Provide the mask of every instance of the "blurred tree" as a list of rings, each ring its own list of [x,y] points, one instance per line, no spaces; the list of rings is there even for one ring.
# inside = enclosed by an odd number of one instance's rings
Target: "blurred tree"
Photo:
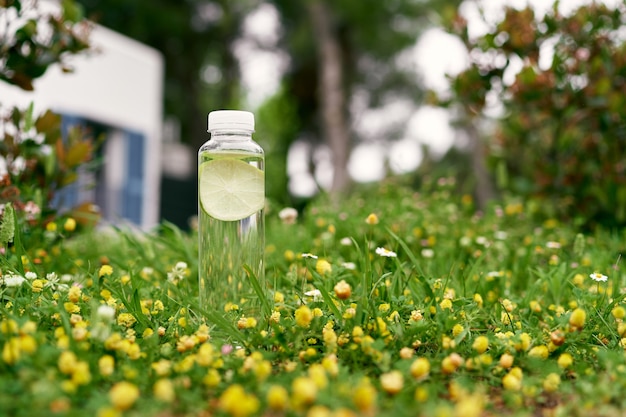
[[[233,46],[241,32],[242,20],[259,1],[253,0],[230,1],[226,0],[79,0],[85,9],[86,15],[96,22],[159,50],[165,58],[165,75],[164,110],[167,115],[174,116],[180,121],[182,141],[197,149],[207,140],[206,127],[206,109],[236,108],[241,106],[240,72]]]
[[[333,190],[343,190],[348,186],[347,162],[351,145],[350,97],[358,90],[364,92],[369,106],[375,107],[403,96],[415,100],[420,97],[415,72],[395,65],[394,60],[402,50],[413,45],[421,31],[429,25],[438,23],[438,13],[445,9],[449,15],[461,0],[433,0],[425,1],[399,0],[388,2],[349,0],[332,1],[314,0],[299,2],[288,0],[265,0],[277,8],[282,26],[280,48],[288,53],[290,64],[281,94],[296,107],[297,126],[319,142],[325,137],[334,157]],[[247,14],[260,4],[261,0],[238,1],[218,0],[138,0],[131,2],[120,0],[80,0],[95,21],[163,51],[166,63],[165,111],[181,119],[184,141],[198,146],[206,138],[203,108],[239,107],[241,103],[239,68],[233,53],[233,44],[241,35],[242,24]],[[202,70],[220,74],[209,84],[201,80]]]
[[[553,10],[542,17],[536,17],[532,9],[507,9],[504,18],[492,32],[476,39],[469,38],[465,21],[457,19],[451,29],[463,39],[473,60],[471,66],[453,80],[454,97],[449,104],[459,107],[472,123],[483,119],[487,95],[494,94],[500,98],[505,108],[504,117],[497,120],[496,128],[488,141],[490,157],[494,167],[500,166],[500,185],[507,190],[528,197],[537,214],[556,217],[590,227],[597,225],[626,226],[626,43],[622,32],[626,22],[626,3],[617,4],[612,8],[596,3],[580,7],[567,17],[559,13],[556,1]],[[519,62],[522,67],[510,84],[505,81],[505,72]]]
[[[266,0],[276,7],[279,13],[283,30],[280,46],[287,51],[290,58],[290,66],[284,80],[286,94],[293,97],[301,130],[316,139],[317,144],[326,141],[331,150],[333,159],[333,180],[331,190],[336,193],[346,190],[350,182],[347,170],[347,164],[353,139],[357,139],[352,130],[351,99],[357,93],[367,102],[361,104],[366,108],[379,107],[390,101],[406,98],[414,102],[420,100],[420,88],[414,69],[398,66],[397,59],[400,53],[413,45],[422,31],[432,25],[439,24],[441,19],[453,15],[460,0],[441,0],[415,1],[407,0],[385,1],[341,0],[308,0],[302,3],[289,0]]]

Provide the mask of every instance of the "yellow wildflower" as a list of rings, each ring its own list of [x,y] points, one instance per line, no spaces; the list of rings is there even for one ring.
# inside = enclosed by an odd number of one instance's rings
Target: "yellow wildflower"
[[[334,287],[334,291],[337,298],[344,300],[350,297],[351,296],[351,292],[352,290],[350,284],[345,281],[346,280],[340,280]]]
[[[546,392],[550,393],[555,392],[558,388],[560,384],[561,380],[559,375],[555,373],[551,373],[546,376],[546,377],[543,382],[543,387]]]
[[[19,339],[17,338],[11,338],[5,342],[3,347],[2,354],[2,358],[4,362],[10,365],[14,364],[19,360],[21,355]]]
[[[458,353],[453,353],[443,359],[441,367],[443,372],[447,374],[450,374],[456,371],[463,363],[463,359]]]
[[[75,313],[79,313],[81,310],[79,306],[72,302],[65,302],[64,304],[64,308],[66,311],[67,312],[71,314]]]
[[[310,308],[304,305],[298,308],[294,313],[295,317],[296,324],[301,327],[308,327],[313,319],[313,314]]]
[[[505,375],[502,379],[502,384],[505,390],[512,391],[517,391],[521,390],[522,386],[522,378],[520,374],[511,371]]]
[[[567,368],[572,365],[573,361],[573,359],[572,355],[566,352],[561,354],[558,359],[557,362],[559,366],[560,367],[564,369]]]
[[[44,287],[44,281],[40,279],[36,279],[32,281],[31,287],[33,292],[38,293],[42,292]]]
[[[133,326],[136,322],[135,318],[132,314],[128,313],[120,313],[118,316],[117,321],[118,325],[129,327]]]
[[[375,225],[379,223],[379,219],[377,215],[373,213],[372,213],[368,215],[365,220],[366,224],[371,225]]]
[[[621,306],[616,306],[612,311],[612,315],[613,315],[615,319],[623,319],[626,315],[626,310]]]
[[[130,409],[138,399],[140,394],[139,388],[135,385],[126,381],[122,381],[117,383],[110,389],[109,394],[109,398],[113,406],[117,409],[122,411]]]
[[[62,351],[57,362],[58,367],[61,373],[68,375],[72,373],[77,366],[78,360],[74,352],[70,351]]]
[[[539,345],[532,348],[528,353],[528,356],[542,359],[546,359],[549,355],[549,350],[547,346],[543,345]]]
[[[76,228],[77,223],[75,219],[70,217],[71,218],[67,218],[63,226],[65,231],[69,232],[73,232]]]
[[[462,333],[464,331],[464,327],[460,324],[459,325],[458,323],[453,326],[452,331],[453,336],[455,337]]]
[[[68,298],[71,302],[76,303],[79,301],[82,295],[82,291],[80,287],[76,286],[71,286],[68,292]]]
[[[320,389],[324,389],[328,384],[328,380],[325,369],[322,364],[313,364],[309,367],[308,372],[308,376],[315,382],[316,386]]]
[[[332,272],[332,268],[331,264],[327,261],[323,259],[318,259],[316,263],[316,267],[315,268],[317,272],[321,275],[324,275],[329,274]]]
[[[113,273],[113,269],[110,265],[106,264],[100,267],[98,274],[99,277],[108,276],[109,276]]]
[[[504,353],[500,358],[499,363],[502,368],[507,369],[511,368],[514,362],[514,357],[508,353]]]
[[[292,399],[295,407],[300,408],[303,406],[309,405],[313,403],[317,397],[318,388],[315,382],[312,378],[306,377],[297,377],[292,384]]]
[[[430,371],[430,364],[428,359],[422,357],[417,359],[410,365],[410,372],[413,377],[418,380],[421,380],[427,377]]]
[[[276,411],[283,411],[287,408],[288,404],[289,396],[288,391],[283,387],[279,385],[271,385],[267,393],[266,398],[269,408]]]
[[[173,382],[169,379],[158,379],[153,386],[153,391],[154,397],[161,401],[168,403],[173,402],[175,398],[175,391]]]
[[[71,378],[72,382],[77,385],[87,385],[91,380],[91,374],[88,362],[82,361],[78,361],[72,373]]]
[[[398,394],[402,389],[404,385],[404,380],[403,376],[401,372],[397,370],[395,370],[385,373],[380,376],[380,381],[382,389],[388,394],[393,395]]]
[[[375,388],[366,380],[360,382],[354,391],[353,396],[353,401],[356,407],[361,413],[368,414],[373,414],[376,404],[377,396],[377,392]]]
[[[474,341],[472,347],[477,353],[481,354],[485,352],[488,349],[489,345],[489,341],[487,337],[485,336],[478,336]]]
[[[445,309],[451,310],[452,308],[452,301],[449,299],[447,298],[443,300],[439,304],[442,310],[447,310]]]
[[[579,330],[583,328],[585,324],[586,318],[586,311],[580,308],[576,308],[572,313],[569,319],[569,323],[573,330]]]
[[[105,376],[109,376],[113,374],[115,367],[115,360],[113,356],[109,355],[104,355],[99,359],[98,364],[99,370],[101,375]]]

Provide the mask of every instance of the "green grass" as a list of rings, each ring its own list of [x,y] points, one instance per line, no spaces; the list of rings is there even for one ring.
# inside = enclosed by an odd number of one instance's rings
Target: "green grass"
[[[153,233],[143,235],[123,229],[86,233],[56,232],[39,239],[18,237],[0,261],[3,283],[0,287],[0,411],[13,416],[64,415],[127,416],[292,416],[370,416],[619,415],[626,404],[622,393],[626,385],[624,305],[625,276],[620,258],[626,247],[625,233],[599,231],[585,236],[557,221],[535,223],[529,210],[512,199],[478,214],[469,198],[457,198],[445,183],[417,193],[391,181],[337,205],[321,198],[313,202],[294,224],[283,224],[277,215],[281,207],[270,207],[266,214],[266,289],[250,283],[250,299],[260,296],[263,307],[255,316],[245,315],[247,299],[229,300],[240,308],[227,311],[199,309],[197,298],[197,237],[164,223]],[[21,286],[10,286],[13,273],[26,278]],[[609,279],[598,283],[589,275],[598,272]],[[176,267],[179,278],[167,280]]]

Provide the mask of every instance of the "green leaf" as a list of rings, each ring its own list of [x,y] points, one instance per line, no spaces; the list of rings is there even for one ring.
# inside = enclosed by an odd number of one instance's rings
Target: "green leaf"
[[[248,275],[250,282],[261,303],[262,309],[262,317],[265,318],[269,317],[271,313],[271,306],[267,297],[266,293],[262,287],[256,275],[248,265],[244,265],[244,269]]]
[[[55,130],[58,130],[61,123],[61,116],[49,110],[47,110],[43,115],[39,116],[35,123],[35,126],[38,132],[43,133],[48,133]]]
[[[143,312],[141,305],[138,289],[134,289],[131,300],[132,306],[132,311],[134,316],[142,325],[146,327],[150,327],[150,322]]]
[[[70,22],[75,23],[79,22],[83,17],[83,13],[82,6],[78,4],[72,0],[63,0],[62,5],[65,19]]]
[[[24,131],[27,132],[34,126],[33,119],[34,102],[31,102],[27,110],[25,111],[24,116]]]
[[[12,203],[7,203],[4,208],[4,213],[0,222],[0,242],[3,244],[7,244],[13,241],[15,234],[15,227],[16,221],[15,216],[15,212],[11,204]]]

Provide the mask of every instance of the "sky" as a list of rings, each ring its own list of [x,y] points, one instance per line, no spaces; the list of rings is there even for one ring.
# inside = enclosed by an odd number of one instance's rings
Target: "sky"
[[[365,140],[353,149],[348,169],[354,180],[360,182],[377,181],[385,176],[385,156],[393,173],[411,172],[418,167],[422,158],[422,145],[426,145],[434,156],[442,156],[455,142],[455,133],[450,124],[450,117],[446,110],[429,106],[416,107],[414,103],[395,102],[382,109],[372,110],[359,108],[359,93],[353,94],[351,107],[357,116],[352,127]],[[264,4],[247,19],[244,29],[246,37],[236,46],[235,51],[242,64],[244,86],[248,89],[249,106],[254,109],[275,92],[279,85],[281,75],[289,64],[287,57],[270,51],[279,37],[278,15],[271,5]],[[448,88],[446,74],[455,75],[467,67],[469,61],[465,49],[460,40],[438,28],[427,30],[409,50],[403,52],[399,59],[416,69],[416,77],[421,77],[425,86],[445,95]],[[329,151],[323,148],[314,150],[304,143],[297,141],[290,151],[289,157],[290,191],[298,195],[313,195],[316,191],[316,182],[324,186],[331,183]],[[489,32],[494,24],[503,17],[505,5],[522,8],[531,5],[539,17],[551,9],[553,2],[546,0],[467,0],[460,6],[460,12],[468,21],[468,29],[470,37],[477,37]],[[369,138],[384,137],[391,124],[406,121],[406,127],[403,138],[390,144],[384,144]],[[593,0],[561,0],[558,11],[565,14]],[[313,156],[320,164],[314,180],[306,170],[309,152],[316,152]],[[614,7],[623,0],[600,0],[606,4]],[[265,50],[259,49],[258,45],[271,47]],[[480,18],[480,9],[485,19]],[[548,62],[552,59],[547,53]]]

